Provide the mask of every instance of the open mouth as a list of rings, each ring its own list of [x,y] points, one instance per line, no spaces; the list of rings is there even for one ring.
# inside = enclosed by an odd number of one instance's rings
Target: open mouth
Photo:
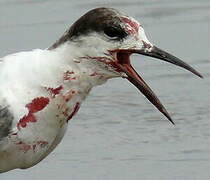
[[[154,46],[148,51],[147,49],[142,49],[138,50],[136,49],[132,49],[120,50],[112,51],[115,55],[116,60],[115,65],[120,71],[125,73],[126,74],[125,78],[131,82],[135,87],[139,89],[139,90],[162,114],[164,114],[171,123],[174,124],[174,123],[166,109],[155,94],[151,89],[135,70],[132,66],[130,62],[130,55],[133,53],[141,54],[146,56],[150,56],[179,66],[189,71],[202,78],[202,75],[190,66],[181,60],[174,56]]]

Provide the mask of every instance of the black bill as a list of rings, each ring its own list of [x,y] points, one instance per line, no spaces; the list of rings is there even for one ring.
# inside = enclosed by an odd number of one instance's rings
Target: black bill
[[[193,68],[181,60],[174,56],[154,46],[149,49],[144,48],[146,49],[135,50],[137,49],[119,50],[117,52],[117,61],[116,66],[128,76],[124,78],[126,78],[137,88],[139,89],[141,93],[143,93],[148,100],[162,113],[163,113],[172,124],[174,124],[174,123],[169,114],[158,98],[155,94],[151,89],[130,64],[130,60],[129,58],[132,53],[136,53],[144,55],[149,56],[174,64],[183,68],[189,71],[202,78],[203,78],[203,76]]]
[[[142,55],[153,57],[165,61],[181,67],[193,73],[201,78],[203,78],[203,76],[193,68],[183,61],[176,57],[164,51],[159,48],[155,47],[157,46],[152,46],[154,47],[151,47],[151,50],[146,48],[144,49],[138,50],[134,50],[133,53],[143,54]]]

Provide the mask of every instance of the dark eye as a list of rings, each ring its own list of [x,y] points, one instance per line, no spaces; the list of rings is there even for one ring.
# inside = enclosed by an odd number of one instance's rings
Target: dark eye
[[[113,39],[121,39],[125,37],[127,35],[126,32],[125,32],[121,29],[116,27],[110,26],[104,28],[104,33],[109,37]]]

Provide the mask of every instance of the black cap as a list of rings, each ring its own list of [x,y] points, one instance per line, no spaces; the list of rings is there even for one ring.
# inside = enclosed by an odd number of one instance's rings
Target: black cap
[[[122,14],[116,10],[112,8],[106,8],[102,7],[104,8],[98,8],[91,10],[77,20],[64,34],[56,43],[52,45],[49,49],[53,49],[57,47],[65,42],[69,40],[75,40],[78,36],[82,35],[86,35],[91,32],[104,33],[111,38],[115,36],[114,40],[119,40],[127,36],[127,34],[122,26],[121,27],[122,23],[121,17],[126,15]]]

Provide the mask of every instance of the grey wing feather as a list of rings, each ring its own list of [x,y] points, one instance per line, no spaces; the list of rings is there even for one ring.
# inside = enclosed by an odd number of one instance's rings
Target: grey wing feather
[[[14,118],[12,113],[10,112],[9,107],[10,106],[4,105],[6,104],[5,101],[4,102],[5,104],[1,103],[3,102],[1,101],[0,106],[0,141],[10,133],[12,128],[12,123]],[[4,60],[4,58],[0,58],[0,66]],[[1,96],[0,99],[0,100],[2,100]]]
[[[7,106],[5,107],[0,106],[0,140],[5,137],[10,133],[12,126],[12,122],[14,118],[11,112],[10,112],[8,107]]]

